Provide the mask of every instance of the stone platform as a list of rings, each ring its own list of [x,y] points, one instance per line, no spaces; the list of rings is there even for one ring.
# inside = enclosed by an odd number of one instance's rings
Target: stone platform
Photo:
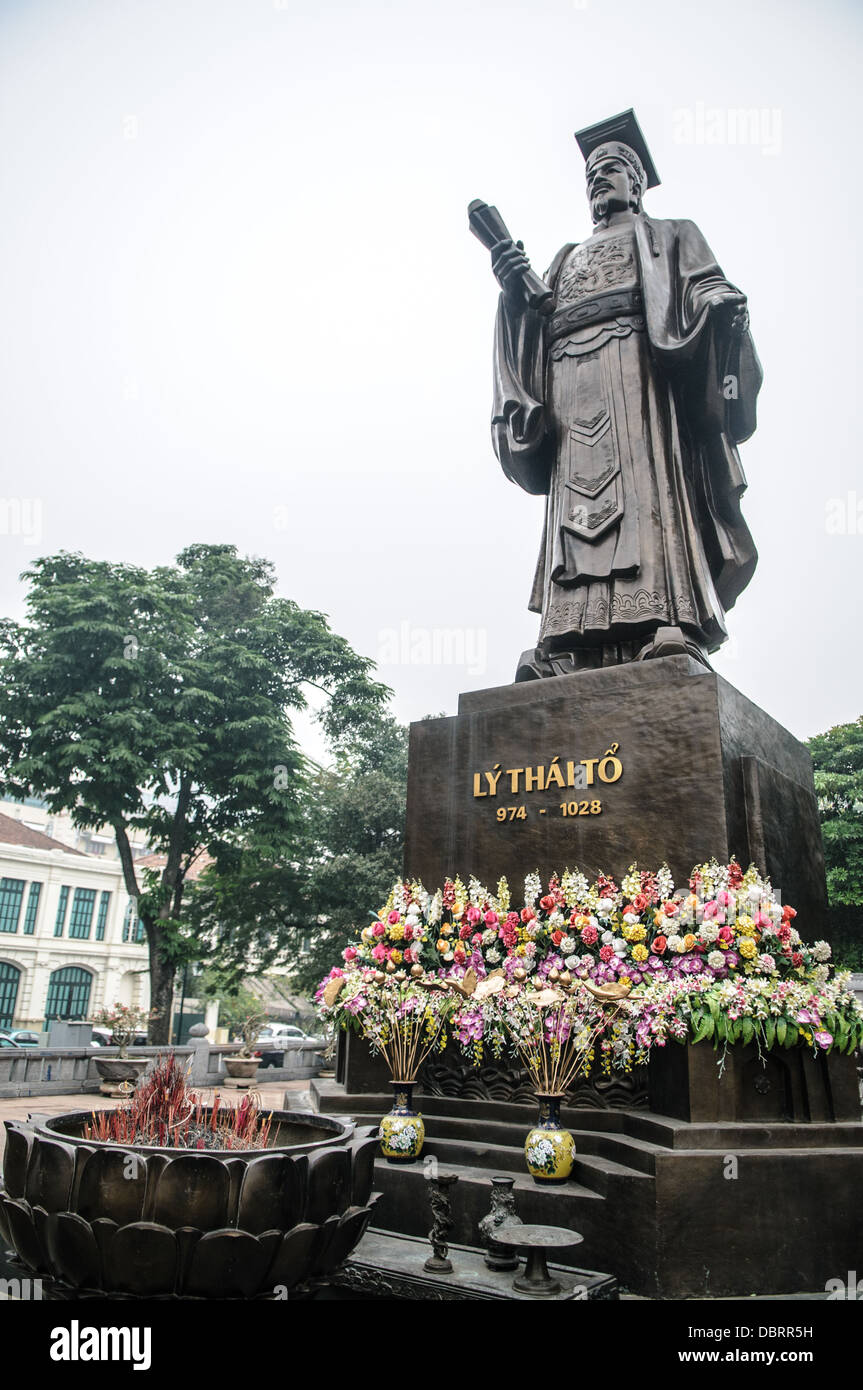
[[[580,1266],[608,1271],[624,1290],[647,1297],[666,1298],[791,1294],[823,1288],[829,1280],[858,1267],[863,1243],[863,1126],[858,1119],[821,1122],[693,1122],[640,1109],[564,1108],[562,1118],[576,1139],[576,1158],[572,1177],[563,1187],[540,1187],[526,1173],[522,1144],[536,1114],[532,1105],[419,1094],[416,1100],[425,1120],[427,1137],[422,1160],[413,1165],[376,1164],[375,1188],[384,1193],[375,1211],[376,1224],[393,1233],[422,1237],[430,1228],[423,1163],[432,1160],[460,1174],[453,1201],[454,1241],[476,1246],[478,1222],[490,1207],[490,1175],[500,1172],[515,1176],[515,1203],[522,1221],[570,1227],[586,1238],[573,1254]],[[339,1082],[315,1081],[311,1088],[313,1104],[323,1113],[352,1115],[359,1123],[375,1123],[392,1105],[389,1090],[352,1094]]]
[[[344,1267],[329,1279],[333,1287],[369,1297],[426,1301],[537,1301],[533,1295],[515,1290],[513,1286],[514,1272],[492,1272],[485,1266],[482,1251],[457,1243],[449,1246],[449,1258],[454,1268],[449,1274],[432,1274],[422,1268],[431,1251],[428,1240],[412,1236],[400,1236],[373,1228],[364,1237]],[[549,1262],[548,1269],[563,1287],[559,1294],[543,1298],[542,1302],[616,1300],[618,1296],[616,1281],[608,1275]]]
[[[458,716],[424,720],[411,724],[404,871],[433,891],[450,875],[474,876],[492,889],[504,874],[516,898],[525,874],[538,870],[543,879],[567,868],[623,874],[633,861],[652,869],[668,861],[677,882],[685,884],[694,865],[711,858],[755,863],[800,915],[799,924],[807,941],[822,934],[826,894],[822,845],[810,754],[787,730],[723,679],[686,656],[675,656],[461,694]]]

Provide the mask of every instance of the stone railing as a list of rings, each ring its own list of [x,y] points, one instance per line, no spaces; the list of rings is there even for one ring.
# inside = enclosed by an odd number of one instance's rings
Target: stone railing
[[[95,1064],[98,1059],[117,1058],[118,1049],[112,1047],[38,1048],[0,1049],[0,1098],[21,1097],[51,1094],[98,1092],[101,1079]],[[127,1050],[130,1058],[155,1060],[159,1056],[171,1050],[184,1066],[190,1065],[190,1081],[193,1086],[210,1087],[221,1084],[226,1074],[224,1059],[239,1052],[240,1044],[211,1044],[206,1037],[193,1037],[188,1044],[166,1047],[135,1047]],[[284,1081],[304,1079],[317,1075],[323,1065],[320,1054],[324,1041],[311,1039],[293,1039],[273,1050],[283,1051],[285,1065],[280,1068],[264,1068],[259,1071],[259,1081]]]

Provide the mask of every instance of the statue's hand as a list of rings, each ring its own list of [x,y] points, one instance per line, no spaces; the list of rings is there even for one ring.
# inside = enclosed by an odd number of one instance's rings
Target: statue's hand
[[[728,331],[737,336],[741,336],[749,329],[749,319],[746,296],[739,293],[717,296],[710,300],[710,307],[713,313],[722,320]]]
[[[513,307],[525,307],[524,281],[524,275],[531,264],[524,253],[522,241],[514,243],[510,238],[498,243],[491,249],[492,266],[493,272],[506,298]]]

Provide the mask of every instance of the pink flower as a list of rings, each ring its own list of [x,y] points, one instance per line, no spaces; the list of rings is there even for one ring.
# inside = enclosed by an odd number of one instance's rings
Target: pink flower
[[[387,952],[385,947],[380,943],[374,947],[371,953],[373,959],[380,962],[385,961],[387,957]]]
[[[815,1042],[823,1049],[829,1048],[833,1042],[833,1036],[825,1030],[821,1030],[813,1034]]]
[[[580,933],[583,943],[588,946],[594,945],[598,938],[598,930],[595,926],[588,924],[582,928]]]
[[[404,940],[409,941],[413,939],[413,935],[414,929],[410,924],[406,924],[404,928]]]
[[[468,922],[474,925],[481,921],[481,911],[476,907],[472,905],[467,910],[466,914]]]
[[[485,923],[488,927],[493,927],[497,925],[499,921],[498,914],[492,910],[486,912],[484,919]]]
[[[706,902],[703,906],[703,918],[713,918],[717,916],[719,910],[717,902],[714,900]]]
[[[343,958],[346,962],[355,959],[358,953],[356,948],[352,947],[347,947],[343,952]]]
[[[378,920],[373,927],[373,935],[376,937],[383,937],[386,933],[386,927],[384,923]]]
[[[400,914],[395,910],[391,910],[388,916],[388,921],[392,926],[398,923],[400,919]]]
[[[608,944],[602,946],[599,951],[600,959],[605,963],[611,961],[615,954],[613,947]]]

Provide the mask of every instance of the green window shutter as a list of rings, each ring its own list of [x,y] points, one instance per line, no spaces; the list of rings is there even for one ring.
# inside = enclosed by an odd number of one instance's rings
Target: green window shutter
[[[17,933],[24,888],[27,881],[3,877],[0,881],[0,932],[11,933]]]
[[[30,887],[23,929],[24,934],[34,935],[42,887],[42,882],[32,881]]]
[[[62,937],[64,929],[65,923],[68,900],[70,890],[67,885],[61,886],[54,931],[54,937]]]
[[[75,889],[70,917],[69,932],[69,937],[77,939],[89,939],[96,898],[96,890],[79,887]]]
[[[102,891],[100,899],[99,908],[96,926],[96,940],[103,941],[105,937],[106,922],[111,895],[110,891]]]

